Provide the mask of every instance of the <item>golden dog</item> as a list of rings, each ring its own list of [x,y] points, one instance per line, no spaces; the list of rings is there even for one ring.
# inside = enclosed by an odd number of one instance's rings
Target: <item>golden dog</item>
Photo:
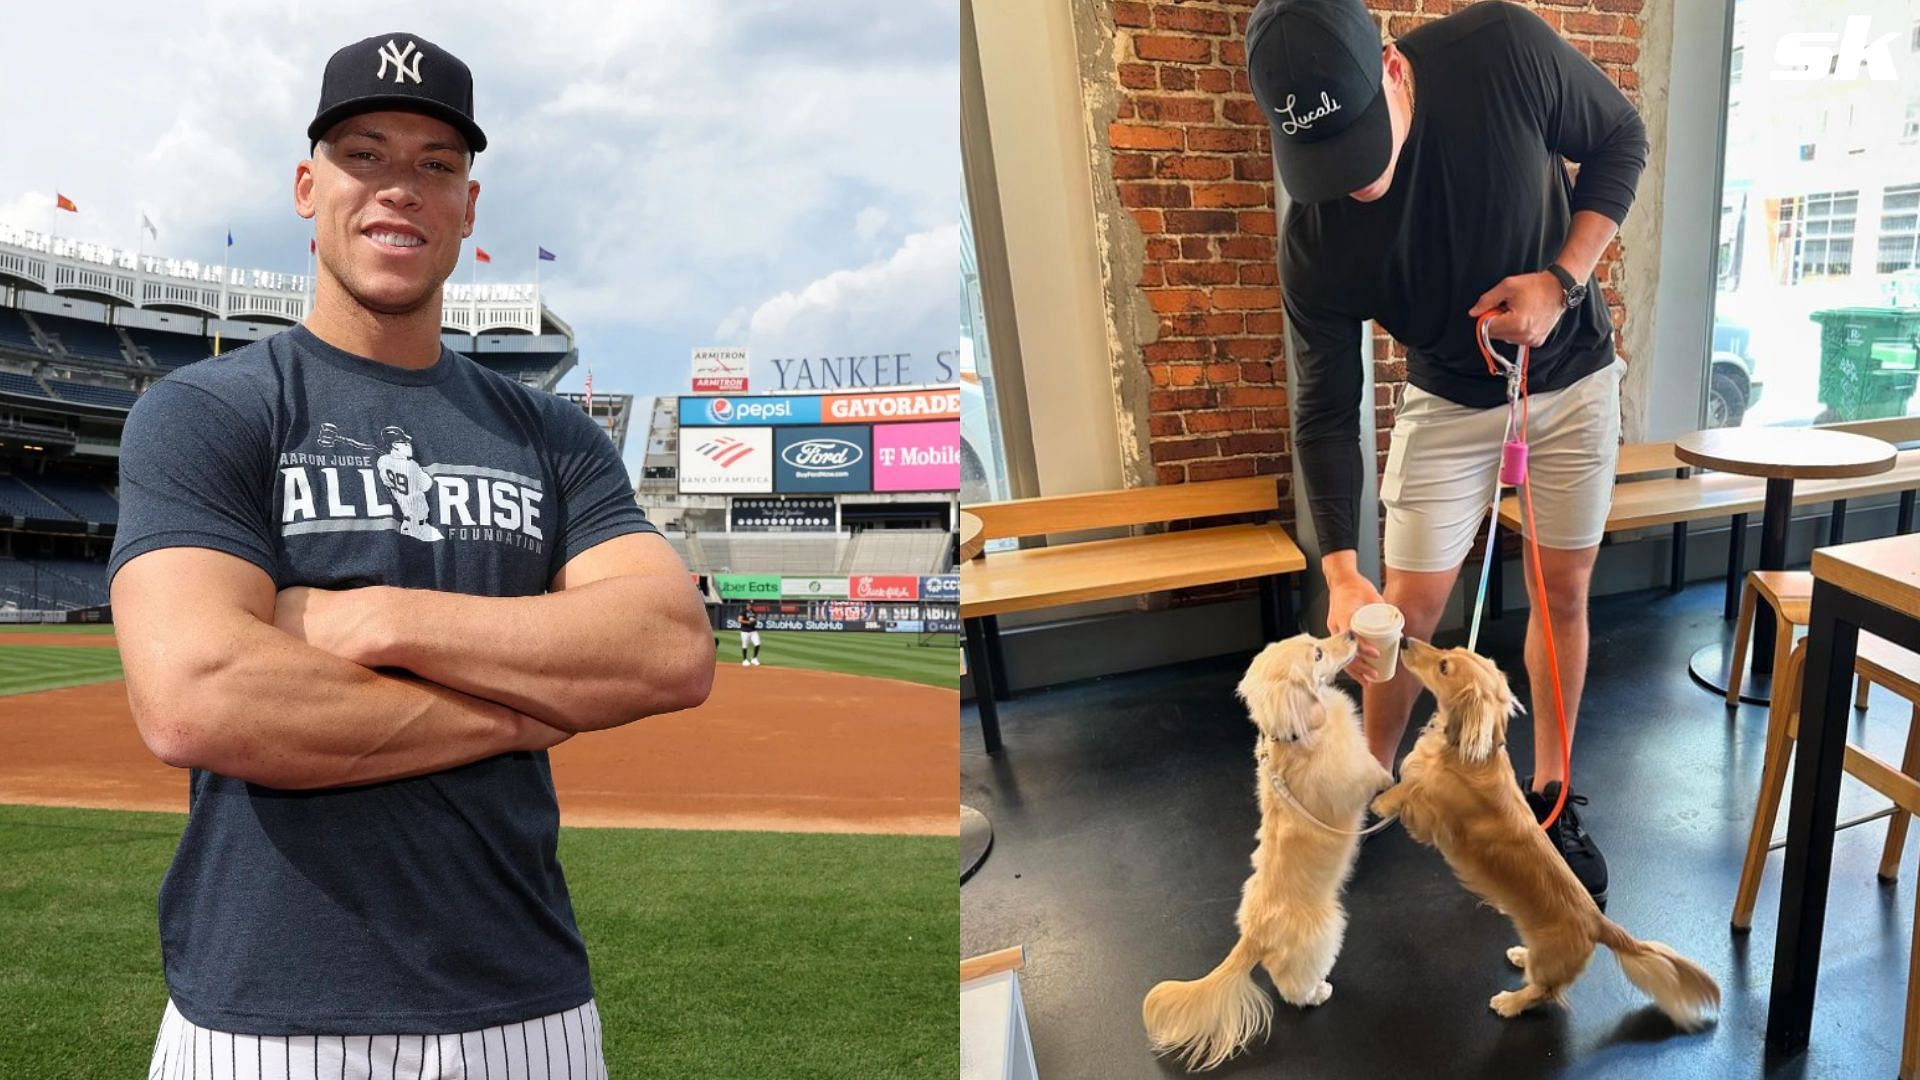
[[[1564,992],[1584,971],[1597,943],[1611,949],[1626,976],[1682,1030],[1696,1030],[1720,1000],[1719,987],[1706,972],[1662,943],[1637,940],[1603,914],[1537,824],[1524,798],[1505,750],[1507,719],[1519,710],[1502,673],[1487,659],[1467,649],[1444,650],[1406,638],[1399,657],[1435,696],[1438,709],[1401,765],[1401,781],[1373,802],[1376,814],[1397,815],[1411,838],[1438,849],[1463,885],[1512,919],[1523,944],[1509,949],[1507,958],[1526,973],[1525,986],[1493,995],[1489,1007],[1510,1018],[1544,1001],[1564,1003]]]
[[[1261,820],[1252,865],[1236,918],[1241,937],[1224,960],[1208,975],[1196,981],[1166,981],[1155,986],[1143,1002],[1143,1017],[1155,1053],[1181,1052],[1190,1068],[1209,1069],[1225,1061],[1270,1025],[1273,1003],[1251,978],[1254,965],[1264,965],[1282,999],[1301,1008],[1323,1004],[1333,991],[1326,978],[1338,954],[1347,920],[1339,895],[1354,865],[1358,828],[1369,800],[1392,783],[1393,777],[1367,752],[1352,699],[1331,684],[1334,676],[1351,661],[1357,648],[1350,633],[1324,639],[1302,635],[1265,647],[1237,687],[1256,727],[1257,791]],[[1279,791],[1279,784],[1316,820],[1309,820]]]

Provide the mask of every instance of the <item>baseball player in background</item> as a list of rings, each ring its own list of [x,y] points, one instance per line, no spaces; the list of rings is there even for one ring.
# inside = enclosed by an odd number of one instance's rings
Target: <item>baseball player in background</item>
[[[474,120],[467,65],[417,35],[389,34],[353,43],[331,56],[293,191],[296,212],[314,222],[318,266],[314,305],[301,326],[167,375],[138,400],[124,427],[120,520],[107,573],[132,713],[147,747],[166,764],[190,770],[190,816],[157,898],[167,1001],[149,1073],[174,1078],[399,1077],[586,1080],[606,1075],[594,984],[556,850],[559,818],[547,749],[573,736],[700,704],[715,669],[704,609],[679,558],[641,512],[616,448],[583,411],[449,351],[441,342],[443,286],[472,230],[479,186],[468,174],[487,138]],[[351,441],[341,430],[382,431],[378,445]]]
[[[742,656],[742,666],[760,666],[759,654],[761,643],[757,616],[749,609],[744,610],[740,618],[740,640]]]

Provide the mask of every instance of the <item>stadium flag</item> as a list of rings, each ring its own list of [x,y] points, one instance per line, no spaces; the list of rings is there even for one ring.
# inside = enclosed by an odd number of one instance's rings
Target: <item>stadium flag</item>
[[[151,234],[157,242],[157,229],[145,213],[141,212],[141,221],[144,231]]]
[[[317,238],[310,238],[310,255],[317,253]]]
[[[476,246],[475,251],[475,257],[477,262],[484,263],[489,263],[492,261],[490,255],[482,249]]]
[[[591,417],[592,401],[593,394],[592,390],[593,380],[591,367],[589,368],[585,382],[585,410]]]
[[[76,213],[78,212],[77,205],[71,200],[62,194],[56,192],[56,209]]]
[[[538,261],[557,261],[556,255],[542,247],[537,247],[538,257]]]
[[[230,248],[234,245],[234,240],[230,228],[227,230],[226,243],[226,247]]]

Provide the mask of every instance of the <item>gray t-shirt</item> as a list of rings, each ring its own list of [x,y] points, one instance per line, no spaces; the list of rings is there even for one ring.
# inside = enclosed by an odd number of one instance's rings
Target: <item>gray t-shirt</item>
[[[606,434],[580,410],[447,350],[431,368],[410,372],[344,352],[297,327],[166,376],[137,401],[125,425],[120,470],[121,515],[107,573],[145,552],[178,545],[216,549],[260,565],[280,588],[384,585],[491,596],[541,595],[568,560],[611,537],[654,530],[637,505],[623,464]],[[158,897],[166,985],[183,1016],[202,1027],[249,1034],[448,1033],[513,1022],[578,1006],[593,996],[587,959],[556,853],[558,812],[547,753],[518,752],[415,778],[338,790],[280,791],[198,769],[190,771],[190,818]]]

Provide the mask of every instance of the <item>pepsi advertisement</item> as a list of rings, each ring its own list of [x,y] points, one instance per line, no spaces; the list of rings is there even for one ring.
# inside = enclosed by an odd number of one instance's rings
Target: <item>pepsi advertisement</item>
[[[817,396],[771,397],[757,396],[721,397],[683,397],[679,399],[681,427],[743,426],[769,426],[818,424],[822,421],[821,398]]]
[[[834,426],[786,427],[775,430],[774,491],[784,493],[854,493],[872,491],[871,429],[863,425],[838,425]]]

